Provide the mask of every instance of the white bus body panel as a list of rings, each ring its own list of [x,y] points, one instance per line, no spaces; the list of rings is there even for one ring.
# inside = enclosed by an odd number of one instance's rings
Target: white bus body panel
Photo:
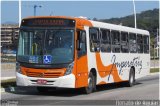
[[[140,53],[105,53],[99,52],[100,54],[101,60],[104,66],[107,66],[115,63],[113,63],[114,60],[116,64],[117,63],[121,65],[116,66],[118,70],[118,74],[121,79],[126,81],[127,80],[129,79],[129,72],[131,68],[131,66],[130,66],[124,63],[128,62],[131,64],[132,61],[133,63],[134,68],[135,66],[135,79],[137,79],[145,76],[149,74],[150,72],[150,54]],[[101,77],[98,72],[96,61],[96,55],[94,52],[90,52],[90,48],[89,33],[89,27],[85,26],[87,42],[87,47],[88,65],[88,70],[89,72],[92,68],[96,69],[97,75],[97,84],[103,81],[107,83],[111,83],[115,82],[112,75],[111,74],[105,77],[101,78]],[[103,28],[111,30],[123,31],[133,33],[141,34],[145,35],[149,35],[149,33],[148,31],[122,26],[99,22],[91,21],[93,27],[98,28]],[[98,70],[101,71],[106,71],[104,70]],[[126,66],[123,66],[124,65]]]
[[[18,86],[38,86],[51,87],[55,87],[70,88],[75,88],[75,76],[72,74],[64,76],[57,78],[44,78],[30,77],[23,75],[17,72],[16,73],[16,82]],[[37,81],[39,79],[43,79],[49,81],[48,83],[47,81],[47,83],[43,85],[44,84],[37,84],[37,82],[33,82],[33,80]]]

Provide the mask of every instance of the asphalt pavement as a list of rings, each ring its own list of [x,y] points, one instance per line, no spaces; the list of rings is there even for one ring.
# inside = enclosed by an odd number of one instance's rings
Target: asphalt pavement
[[[6,92],[1,93],[2,104],[13,103],[11,104],[22,105],[124,105],[124,102],[128,106],[132,106],[132,102],[133,103],[135,104],[133,106],[138,103],[148,103],[148,104],[153,102],[155,104],[152,106],[158,106],[159,104],[159,74],[154,74],[156,75],[150,75],[143,78],[137,80],[136,85],[132,87],[127,87],[126,84],[127,83],[110,84],[99,86],[97,87],[97,91],[93,93],[87,95],[82,92],[82,89],[62,89],[52,90],[48,92],[44,93],[40,93],[33,87],[16,87],[15,89],[11,87],[6,90]],[[147,105],[150,106],[152,105]]]

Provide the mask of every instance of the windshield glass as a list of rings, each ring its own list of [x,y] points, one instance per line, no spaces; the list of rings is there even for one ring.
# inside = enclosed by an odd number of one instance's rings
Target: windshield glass
[[[53,64],[64,63],[68,63],[73,61],[73,55],[74,45],[73,47],[74,41],[74,30],[68,29],[49,29],[47,30],[21,30],[20,33],[19,44],[18,49],[17,60],[20,62],[32,63],[43,64]]]

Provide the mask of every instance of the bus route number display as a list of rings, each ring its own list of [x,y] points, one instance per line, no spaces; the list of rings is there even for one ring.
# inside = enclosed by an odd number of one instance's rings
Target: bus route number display
[[[58,19],[52,18],[54,19],[50,18],[37,18],[35,19],[26,19],[22,20],[21,26],[28,26],[33,27],[31,26],[36,27],[45,27],[49,26],[52,27],[50,26],[55,27],[53,26],[60,27],[74,27],[75,25],[75,21],[70,19]]]

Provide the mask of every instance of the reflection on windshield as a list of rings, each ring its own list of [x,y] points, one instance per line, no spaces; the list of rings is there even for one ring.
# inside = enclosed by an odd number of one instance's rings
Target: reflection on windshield
[[[35,31],[35,33],[33,37],[32,51],[31,49],[32,53],[32,55],[42,55],[43,50],[42,52],[42,45],[43,47],[42,43],[43,44],[42,40],[44,36],[44,31]],[[31,43],[30,41],[29,43]],[[30,39],[31,39],[31,38],[30,37]]]
[[[17,57],[18,61],[22,62],[37,63],[44,63],[44,56],[48,56],[50,62],[48,62],[49,64],[66,63],[71,62],[73,59],[73,48],[74,50],[73,44],[74,38],[73,40],[74,32],[73,30],[34,30],[30,31],[22,30],[20,33],[19,45],[18,49],[18,53]]]
[[[53,52],[51,51],[56,51],[53,49],[60,49],[58,48],[65,49],[71,50],[72,48],[72,35],[71,37],[72,33],[68,31],[65,32],[61,31],[57,31],[53,30],[55,31],[50,30],[48,32],[47,30],[45,46],[48,52],[51,53]]]

